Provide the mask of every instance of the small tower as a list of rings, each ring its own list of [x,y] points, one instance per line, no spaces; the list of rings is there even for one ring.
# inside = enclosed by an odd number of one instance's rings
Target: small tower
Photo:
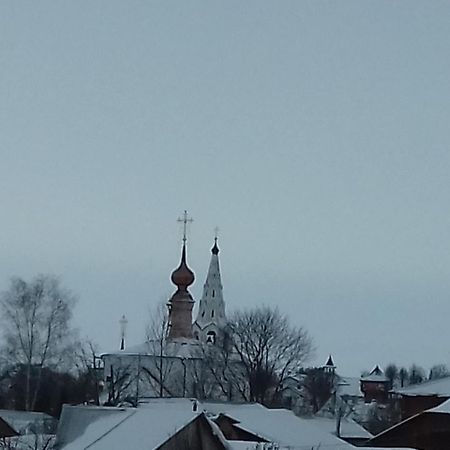
[[[336,367],[333,360],[331,355],[330,354],[326,363],[323,367],[324,373],[335,376]]]
[[[187,265],[186,258],[186,226],[188,222],[193,220],[187,218],[187,211],[185,211],[182,221],[184,225],[183,242],[181,260],[179,267],[172,273],[171,278],[172,282],[177,286],[177,290],[172,296],[168,303],[169,313],[169,323],[168,340],[184,338],[188,339],[192,338],[192,310],[194,301],[187,288],[194,283],[195,278],[194,274]]]
[[[126,315],[123,315],[119,322],[120,326],[121,339],[120,344],[120,350],[124,350],[125,348],[125,344],[126,330],[128,322],[128,321],[125,316]]]
[[[217,243],[217,232],[214,241],[214,245],[211,250],[211,258],[208,272],[199,306],[197,317],[194,324],[194,334],[196,338],[203,342],[214,344],[216,341],[220,332],[226,325],[225,304],[223,298],[223,287],[221,282],[221,278],[219,260],[219,249]]]

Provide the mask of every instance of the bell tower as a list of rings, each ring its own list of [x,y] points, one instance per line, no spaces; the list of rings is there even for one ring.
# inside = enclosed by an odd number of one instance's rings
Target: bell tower
[[[187,264],[186,259],[186,232],[187,224],[193,221],[189,218],[186,210],[182,218],[178,220],[183,223],[183,241],[181,259],[180,264],[177,269],[172,272],[171,279],[177,289],[168,302],[169,314],[169,319],[168,340],[181,339],[189,339],[193,337],[192,330],[192,311],[194,303],[192,296],[187,288],[194,283],[195,278],[194,274]]]
[[[214,244],[211,250],[211,258],[208,272],[203,289],[203,294],[200,301],[198,312],[194,325],[194,336],[199,340],[209,344],[213,344],[222,337],[220,335],[226,325],[225,305],[223,297],[223,285],[222,287],[219,259],[219,248],[217,244],[217,228],[215,232]]]

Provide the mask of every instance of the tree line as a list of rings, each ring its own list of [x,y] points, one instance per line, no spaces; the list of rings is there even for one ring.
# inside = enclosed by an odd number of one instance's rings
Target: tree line
[[[0,408],[44,412],[58,417],[63,403],[83,403],[97,398],[98,385],[95,370],[94,350],[80,341],[76,332],[71,323],[73,308],[77,299],[68,289],[64,288],[57,277],[50,275],[39,275],[29,281],[16,277],[11,279],[9,289],[1,294],[0,303],[0,316],[2,335],[2,341],[0,347]]]
[[[404,367],[399,367],[396,363],[391,363],[386,366],[384,373],[390,382],[391,387],[404,387],[438,379],[450,376],[450,371],[446,364],[441,363],[433,365],[427,372],[421,365],[413,364],[408,368]]]
[[[103,377],[94,346],[81,342],[72,324],[72,312],[77,300],[74,294],[63,286],[59,279],[51,275],[40,275],[29,281],[17,277],[12,279],[8,289],[0,297],[0,317],[3,340],[0,345],[0,408],[47,412],[58,417],[63,403],[99,403],[100,385]],[[214,345],[201,345],[201,364],[193,365],[194,394],[202,399],[215,395],[231,399],[236,391],[244,401],[258,402],[271,406],[285,406],[284,391],[289,387],[303,390],[300,394],[311,407],[312,412],[317,411],[332,394],[335,379],[320,368],[305,365],[314,352],[313,340],[305,328],[291,323],[289,317],[275,308],[263,306],[235,311],[229,318],[227,325]],[[158,396],[170,396],[172,392],[168,383],[173,361],[166,358],[164,347],[168,324],[166,307],[162,303],[153,314],[147,332],[148,352],[158,357],[154,372],[143,366],[139,374],[158,385]],[[385,373],[393,386],[404,386],[450,375],[446,366],[442,364],[434,365],[427,374],[423,368],[415,364],[408,369],[392,363],[385,368]],[[118,404],[133,384],[126,366],[108,374],[109,404]],[[183,375],[177,378],[183,384],[180,391],[184,397],[187,393],[185,366]]]

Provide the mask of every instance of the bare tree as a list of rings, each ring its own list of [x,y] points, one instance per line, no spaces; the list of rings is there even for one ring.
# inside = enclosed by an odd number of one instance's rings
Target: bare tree
[[[400,368],[398,378],[399,376],[400,385],[402,388],[406,386],[408,384],[409,380],[409,375],[408,371],[405,367],[401,367],[403,368]]]
[[[304,371],[305,375],[306,375],[304,379],[303,384],[305,390],[309,401],[311,405],[313,414],[319,411],[331,396],[334,388],[334,377],[326,372],[320,367],[315,367],[313,368],[309,368]]]
[[[425,370],[421,367],[416,364],[412,364],[409,370],[409,383],[413,385],[414,384],[419,384],[423,382],[426,379]]]
[[[272,309],[268,307],[260,307],[249,310],[236,312],[232,317],[229,325],[231,331],[234,350],[244,370],[249,388],[249,400],[264,403],[271,403],[279,392],[287,375],[298,372],[305,361],[313,353],[312,340],[305,329],[291,325],[287,317],[280,313],[278,309]]]
[[[4,340],[4,346],[3,350],[9,362],[26,369],[25,395],[25,409],[30,411],[34,409],[41,382],[42,369],[46,367],[61,368],[71,353],[73,332],[69,326],[75,298],[69,291],[62,287],[58,278],[50,275],[41,275],[28,282],[20,278],[12,278],[9,289],[2,294],[0,307],[2,312],[2,320]]]
[[[450,376],[450,372],[448,368],[445,364],[436,364],[430,369],[429,376],[429,380],[431,380],[443,378]]]
[[[131,366],[125,366],[119,363],[117,366],[111,365],[109,368],[109,373],[107,376],[108,399],[105,405],[110,406],[117,406],[120,402],[131,398],[130,393],[130,388],[136,380],[136,377],[132,375],[133,371]]]
[[[79,342],[77,345],[77,350],[75,353],[75,366],[78,372],[78,381],[82,383],[84,386],[83,392],[85,396],[84,402],[92,402],[98,406],[100,403],[100,382],[102,378],[103,372],[99,362],[101,358],[97,356],[98,352],[95,345],[92,341],[88,340],[84,342]]]
[[[388,379],[389,379],[391,389],[393,387],[395,382],[399,377],[399,370],[397,366],[393,363],[390,363],[385,369],[385,374]]]
[[[214,345],[210,344],[203,344],[201,348],[202,350],[202,360],[209,374],[208,381],[212,386],[210,389],[211,396],[228,399],[239,398],[245,401],[250,401],[248,382],[247,376],[239,357],[234,350],[234,342],[230,327],[226,327],[218,333],[219,337]]]
[[[161,300],[151,313],[149,323],[146,329],[146,337],[148,348],[148,353],[154,357],[156,374],[150,367],[144,367],[143,371],[147,376],[151,382],[157,381],[157,390],[161,398],[167,390],[167,381],[173,368],[174,362],[172,358],[166,358],[166,340],[168,329],[168,311],[166,303]]]

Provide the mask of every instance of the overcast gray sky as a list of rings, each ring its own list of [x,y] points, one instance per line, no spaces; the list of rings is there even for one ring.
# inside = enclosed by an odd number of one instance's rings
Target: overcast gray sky
[[[0,289],[5,290],[12,275],[29,278],[38,273],[56,273],[79,297],[74,319],[81,332],[107,350],[119,346],[119,318],[124,312],[129,320],[129,343],[141,341],[150,306],[174,292],[169,278],[179,259],[181,236],[176,219],[187,208],[195,220],[190,232],[188,260],[198,279],[191,290],[198,301],[209,261],[214,226],[219,225],[224,294],[228,309],[261,304],[275,305],[311,332],[317,347],[315,363],[323,363],[331,352],[341,373],[358,375],[361,370],[394,361],[400,364],[450,362],[450,240],[450,125],[450,3],[446,1],[112,1],[4,1],[0,3]]]

